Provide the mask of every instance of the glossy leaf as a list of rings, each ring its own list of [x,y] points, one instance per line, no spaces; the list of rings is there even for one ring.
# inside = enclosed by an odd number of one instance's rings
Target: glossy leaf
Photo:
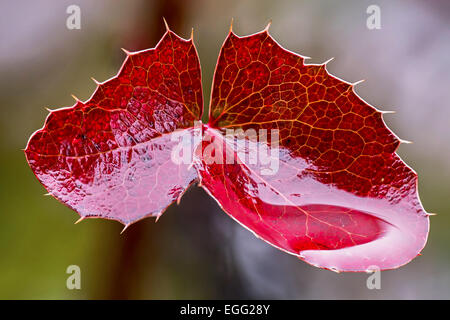
[[[99,85],[92,97],[86,102],[78,101],[74,106],[50,112],[43,128],[31,137],[26,150],[28,162],[38,178],[52,195],[75,210],[83,217],[99,217],[117,220],[127,225],[147,216],[158,216],[197,178],[201,180],[201,185],[231,217],[265,241],[316,266],[337,271],[360,271],[395,268],[408,262],[422,250],[428,236],[429,220],[417,196],[417,176],[395,153],[400,141],[384,124],[381,112],[360,99],[354,91],[354,86],[329,74],[325,65],[304,64],[305,58],[282,48],[265,30],[252,36],[240,37],[230,32],[222,47],[214,76],[208,124],[195,127],[195,120],[200,119],[203,107],[199,61],[192,40],[183,40],[168,30],[156,48],[129,54],[117,76]],[[179,136],[187,137],[189,153],[193,153],[195,158],[179,163],[172,158],[173,151],[180,146]],[[268,140],[227,136],[230,129],[242,132],[271,132]],[[250,161],[261,155],[261,149],[268,155],[269,163]]]
[[[265,241],[314,265],[338,271],[363,271],[376,268],[385,269],[395,268],[408,262],[420,252],[426,241],[429,227],[428,216],[421,206],[417,193],[417,175],[395,154],[399,141],[383,122],[382,113],[359,98],[351,85],[329,74],[325,65],[304,65],[305,58],[284,49],[265,31],[242,38],[231,32],[222,47],[215,72],[208,133],[216,138],[216,143],[235,150],[239,149],[221,138],[226,129],[279,129],[279,169],[275,175],[261,175],[261,164],[206,164],[204,158],[199,169],[203,187],[216,199],[228,214]],[[249,147],[242,154],[248,159]]]
[[[203,105],[202,98],[200,64],[192,40],[183,40],[169,30],[155,48],[134,53],[127,53],[127,57],[118,75],[99,85],[90,99],[84,102],[78,101],[72,107],[51,111],[46,120],[44,127],[33,134],[26,149],[26,155],[30,166],[40,181],[52,195],[79,213],[81,217],[99,217],[117,220],[127,225],[147,216],[159,216],[170,203],[177,199],[196,177],[196,172],[186,164],[176,164],[171,161],[171,148],[177,144],[177,140],[172,138],[173,132],[179,129],[191,134],[194,121],[201,118]]]

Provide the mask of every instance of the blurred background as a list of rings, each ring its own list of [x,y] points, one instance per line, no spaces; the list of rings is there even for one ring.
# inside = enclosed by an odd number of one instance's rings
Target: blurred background
[[[446,1],[271,1],[267,0],[115,1],[0,1],[0,272],[0,299],[200,299],[217,298],[306,299],[375,299],[450,298],[450,89],[450,3]],[[212,77],[220,47],[227,34],[232,16],[236,34],[243,35],[261,31],[272,18],[271,33],[284,47],[313,58],[308,62],[319,63],[336,57],[327,67],[332,73],[350,82],[366,79],[357,89],[358,94],[378,109],[397,111],[385,117],[390,128],[402,139],[412,140],[414,144],[401,146],[398,154],[419,173],[419,191],[426,211],[439,213],[431,219],[431,233],[423,254],[401,269],[381,272],[381,290],[368,290],[366,285],[367,274],[339,274],[315,268],[260,241],[222,212],[216,203],[199,188],[193,187],[183,196],[180,206],[172,205],[156,224],[152,217],[132,225],[122,236],[120,223],[103,220],[90,220],[74,225],[78,215],[51,197],[43,196],[45,191],[29,169],[22,151],[30,135],[42,125],[47,114],[45,107],[53,109],[73,104],[72,93],[82,100],[87,99],[95,88],[90,76],[102,81],[116,74],[126,55],[119,49],[138,50],[153,47],[164,32],[163,15],[175,32],[188,39],[192,27],[202,66],[205,104],[208,105]],[[367,7],[373,3],[381,7],[381,30],[370,30],[366,27]],[[73,3],[81,7],[81,30],[66,29],[67,7]],[[81,268],[81,290],[68,290],[66,268],[73,263]]]

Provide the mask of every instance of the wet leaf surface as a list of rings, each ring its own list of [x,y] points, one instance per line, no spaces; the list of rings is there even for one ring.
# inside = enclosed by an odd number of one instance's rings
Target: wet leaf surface
[[[336,271],[364,271],[375,268],[390,269],[404,265],[420,253],[426,242],[429,225],[428,215],[423,209],[417,194],[417,175],[395,153],[401,141],[385,126],[381,112],[358,97],[353,85],[329,74],[325,65],[305,64],[305,58],[281,47],[266,30],[250,36],[240,37],[230,32],[222,47],[214,76],[208,124],[198,124],[203,108],[200,65],[192,40],[183,40],[169,30],[154,49],[129,54],[117,76],[99,85],[92,97],[86,102],[79,101],[72,107],[51,111],[43,127],[31,136],[26,151],[27,159],[34,173],[51,194],[84,217],[98,217],[117,220],[127,225],[147,216],[158,216],[196,180],[219,204],[227,214],[268,243],[313,265]],[[180,142],[184,143],[191,157],[181,162],[174,161],[173,152],[180,147]],[[254,137],[244,134],[243,138],[229,137],[230,132],[254,132]],[[263,133],[267,133],[267,139],[261,140]]]

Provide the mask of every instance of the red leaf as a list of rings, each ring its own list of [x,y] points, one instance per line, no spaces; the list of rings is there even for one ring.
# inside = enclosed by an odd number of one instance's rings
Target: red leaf
[[[209,124],[208,134],[214,136],[216,145],[224,145],[224,140],[219,132],[224,133],[224,129],[279,129],[279,170],[273,175],[261,175],[262,163],[252,165],[248,160],[251,152],[258,149],[258,145],[241,149],[241,164],[207,164],[204,157],[199,170],[203,187],[219,202],[225,212],[267,242],[316,266],[339,271],[364,271],[370,268],[389,269],[403,265],[415,257],[425,245],[429,225],[428,216],[421,206],[417,193],[417,175],[395,154],[399,141],[383,122],[382,113],[359,98],[353,90],[353,86],[329,74],[325,65],[305,65],[303,57],[288,51],[279,46],[266,31],[240,38],[231,32],[223,44],[215,72]],[[236,143],[225,142],[225,148],[237,151]]]
[[[417,176],[395,153],[400,141],[384,124],[381,113],[354,94],[353,86],[329,74],[325,65],[304,65],[304,58],[284,49],[273,40],[267,30],[247,37],[238,37],[231,31],[221,50],[214,77],[209,124],[194,128],[194,121],[201,118],[202,106],[200,66],[192,40],[183,40],[169,30],[155,49],[129,54],[117,76],[102,84],[87,102],[78,102],[72,107],[50,112],[43,128],[31,137],[26,150],[28,162],[38,178],[50,193],[85,217],[100,217],[118,220],[127,225],[149,215],[160,215],[166,206],[179,197],[198,176],[204,189],[213,196],[228,214],[263,240],[316,266],[337,271],[365,271],[372,268],[389,269],[403,265],[415,257],[425,245],[429,226],[428,215],[421,206],[417,193]],[[188,152],[195,151],[195,158],[178,164],[171,156],[174,148],[180,148],[177,138],[180,134],[187,138]],[[244,135],[244,139],[226,135],[230,129],[254,132],[254,137]],[[269,140],[263,141],[261,130],[267,130]],[[203,132],[203,142],[194,139]]]
[[[188,168],[189,164],[176,164],[171,161],[171,149],[177,142],[172,137],[174,130],[183,129],[191,135],[194,129],[185,129],[193,126],[195,120],[200,119],[203,108],[199,60],[192,40],[184,40],[168,30],[155,48],[134,53],[127,53],[127,57],[118,75],[99,85],[92,97],[85,102],[78,101],[73,107],[52,111],[47,118],[44,127],[33,134],[26,149],[27,160],[37,177],[52,195],[75,210],[83,217],[99,217],[117,220],[127,225],[147,216],[159,216],[167,206],[179,196],[197,176],[195,170]]]

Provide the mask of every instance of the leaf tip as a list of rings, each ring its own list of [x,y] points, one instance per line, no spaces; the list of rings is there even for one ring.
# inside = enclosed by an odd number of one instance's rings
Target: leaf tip
[[[74,224],[77,224],[81,222],[87,218],[85,216],[81,216],[77,221],[76,220]]]
[[[335,267],[330,267],[329,270],[339,274],[340,273],[342,272],[337,268]]]
[[[132,223],[127,223],[129,224],[126,224],[120,233],[121,234],[123,234],[131,224]]]
[[[267,24],[263,31],[263,32],[267,32],[268,34],[269,30],[269,29],[272,23],[272,19],[270,19]]]
[[[155,223],[157,223],[162,215],[162,212],[161,212],[157,215],[156,216]],[[177,199],[177,203],[178,205],[178,201]]]
[[[327,64],[334,60],[334,57],[331,57],[331,58],[324,62],[323,65],[325,66],[329,65]]]
[[[131,52],[123,48],[120,49],[128,56],[132,55],[131,54]]]
[[[80,101],[74,94],[71,94],[72,98],[77,102],[81,102]]]
[[[51,193],[46,193],[44,194],[42,195],[44,196],[51,196]]]
[[[192,26],[191,31],[190,39],[193,43],[194,39],[194,29]]]
[[[170,29],[168,24],[164,16],[163,19],[166,30],[166,32],[170,32]]]
[[[400,139],[399,138],[400,143],[405,144],[413,144],[413,142],[408,140]]]
[[[357,81],[353,83],[352,84],[353,87],[364,82],[366,80],[364,79]]]
[[[102,84],[93,77],[91,77],[91,80],[97,85],[99,85]]]
[[[229,33],[233,33],[233,25],[234,19],[232,16],[230,23]]]

